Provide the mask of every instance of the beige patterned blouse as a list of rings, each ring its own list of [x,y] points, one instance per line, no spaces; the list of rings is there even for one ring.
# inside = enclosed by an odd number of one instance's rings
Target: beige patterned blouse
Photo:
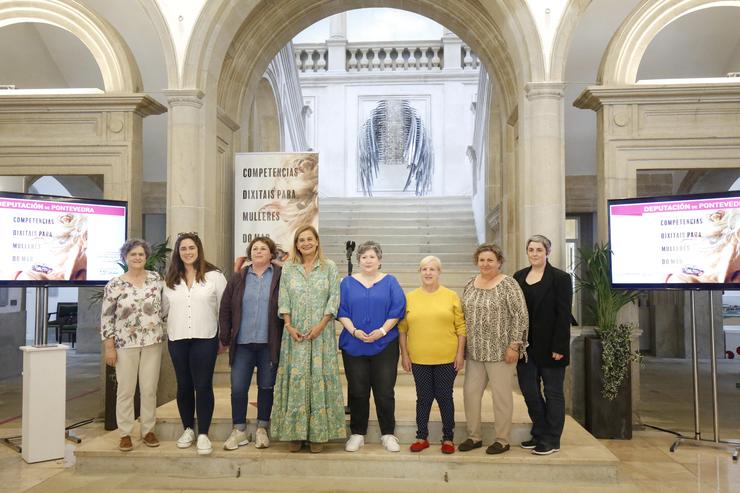
[[[489,289],[475,288],[474,283],[475,277],[468,282],[463,291],[462,302],[467,328],[467,358],[475,361],[486,362],[493,362],[504,361],[507,346],[515,343],[522,347],[522,342],[527,340],[528,314],[525,300],[522,292],[518,284],[512,277],[506,276],[499,284]]]
[[[165,338],[164,325],[161,318],[162,296],[162,289],[163,283],[159,274],[148,270],[143,287],[139,288],[119,276],[111,279],[105,287],[101,316],[101,336],[103,340],[113,338],[115,348],[141,347],[163,342]]]

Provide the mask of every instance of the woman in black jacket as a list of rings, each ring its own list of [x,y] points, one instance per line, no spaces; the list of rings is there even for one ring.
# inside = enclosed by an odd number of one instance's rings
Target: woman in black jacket
[[[572,301],[572,282],[569,274],[551,266],[547,259],[551,249],[551,241],[542,235],[534,235],[527,242],[526,248],[530,266],[517,272],[513,276],[519,284],[524,294],[529,315],[528,357],[519,360],[517,367],[518,381],[532,421],[531,439],[521,443],[522,448],[533,449],[533,454],[546,455],[559,451],[565,416],[564,385],[565,368],[569,364],[571,307]]]
[[[278,294],[282,268],[273,262],[277,252],[276,244],[268,237],[255,237],[247,247],[247,260],[251,263],[231,276],[223,293],[219,315],[219,336],[222,346],[229,348],[229,363],[231,367],[231,395],[233,430],[224,444],[224,450],[234,450],[249,442],[246,430],[247,395],[255,366],[257,370],[258,395],[257,400],[258,411],[255,444],[256,448],[267,448],[270,444],[267,429],[269,425],[284,320],[278,317]]]

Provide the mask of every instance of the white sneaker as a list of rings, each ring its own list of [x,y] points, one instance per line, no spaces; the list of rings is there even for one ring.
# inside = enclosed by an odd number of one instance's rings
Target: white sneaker
[[[246,445],[249,443],[249,439],[245,431],[233,428],[231,433],[225,442],[223,446],[225,450],[236,450],[240,446]]]
[[[197,440],[197,453],[200,455],[210,455],[213,451],[212,445],[210,440],[208,436],[204,434],[199,434]]]
[[[352,434],[346,443],[345,448],[346,452],[357,452],[360,448],[364,446],[364,435]]]
[[[400,446],[397,438],[393,434],[381,435],[381,442],[386,450],[390,452],[400,452]]]
[[[256,429],[255,438],[255,444],[256,448],[261,449],[267,448],[270,446],[270,442],[269,437],[265,428],[260,427]]]
[[[195,439],[195,435],[193,430],[188,427],[184,431],[176,443],[177,447],[182,449],[190,447]]]

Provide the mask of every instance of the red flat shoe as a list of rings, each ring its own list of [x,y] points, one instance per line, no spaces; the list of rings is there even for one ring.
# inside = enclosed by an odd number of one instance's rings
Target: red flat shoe
[[[430,446],[428,440],[421,440],[423,441],[418,441],[411,444],[410,447],[411,452],[420,452]]]
[[[450,441],[446,441],[442,443],[441,448],[442,453],[447,454],[452,454],[455,452],[455,448],[454,444]]]

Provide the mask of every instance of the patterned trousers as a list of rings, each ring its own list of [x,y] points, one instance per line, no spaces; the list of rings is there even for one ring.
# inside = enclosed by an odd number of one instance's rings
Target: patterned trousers
[[[452,441],[454,437],[454,429],[455,425],[454,416],[453,385],[457,374],[452,363],[433,365],[412,364],[412,371],[416,387],[417,399],[416,403],[417,439],[428,439],[428,422],[433,402],[436,398],[439,407],[443,425],[443,441]]]

